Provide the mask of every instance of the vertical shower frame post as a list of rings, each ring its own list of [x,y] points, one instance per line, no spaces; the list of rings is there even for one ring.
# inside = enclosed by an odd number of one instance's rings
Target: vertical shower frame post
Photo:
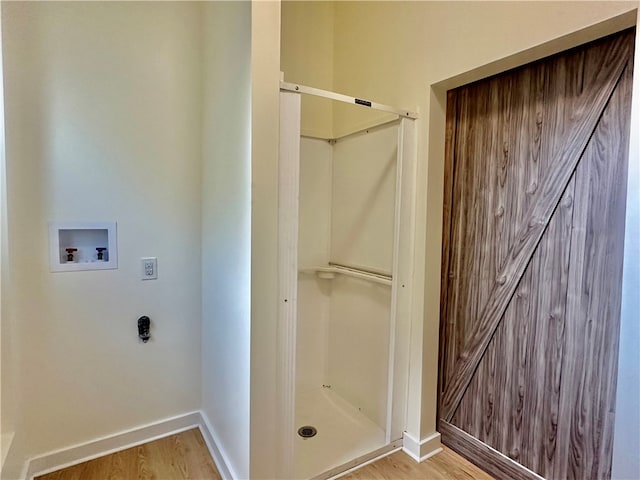
[[[410,353],[411,309],[413,292],[415,217],[417,156],[416,118],[402,117],[399,122],[398,137],[395,212],[393,252],[391,312],[389,336],[389,361],[387,395],[387,421],[385,434],[387,443],[402,438],[406,423],[408,386],[408,377]]]
[[[293,478],[295,427],[296,336],[298,269],[299,176],[300,168],[300,119],[301,101],[300,94],[284,91],[280,91],[280,150],[278,182],[278,276],[278,363],[277,367],[279,400],[278,405],[279,426],[281,430],[279,442],[279,457],[280,478]]]

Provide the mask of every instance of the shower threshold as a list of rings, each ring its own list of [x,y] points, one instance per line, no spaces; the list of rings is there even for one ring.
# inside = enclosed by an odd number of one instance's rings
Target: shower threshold
[[[375,451],[385,446],[385,434],[384,430],[332,390],[323,387],[300,393],[297,397],[296,416],[296,426],[313,425],[317,430],[317,434],[309,439],[296,435],[294,474],[295,479],[309,479],[348,463],[355,459]]]

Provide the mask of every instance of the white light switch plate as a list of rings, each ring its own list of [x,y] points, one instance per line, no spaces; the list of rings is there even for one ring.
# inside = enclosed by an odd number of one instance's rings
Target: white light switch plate
[[[157,257],[141,257],[141,279],[146,280],[157,279]]]

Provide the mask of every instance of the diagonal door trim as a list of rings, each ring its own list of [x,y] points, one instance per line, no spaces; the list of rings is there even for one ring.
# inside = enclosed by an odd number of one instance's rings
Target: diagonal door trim
[[[597,86],[597,96],[583,94],[575,100],[572,131],[563,150],[558,153],[552,164],[559,167],[554,170],[548,170],[525,217],[531,220],[521,226],[510,249],[504,266],[497,275],[487,302],[466,343],[454,365],[455,375],[447,385],[441,399],[441,415],[447,422],[451,421],[460,402],[495,332],[498,327],[523,275],[572,176],[612,94],[627,64],[629,52],[627,44],[618,39],[610,50],[609,71],[600,70],[591,83]]]

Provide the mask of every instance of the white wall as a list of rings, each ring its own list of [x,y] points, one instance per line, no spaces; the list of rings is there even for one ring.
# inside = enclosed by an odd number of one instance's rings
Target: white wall
[[[252,3],[251,32],[251,166],[252,198],[251,231],[251,406],[250,475],[252,479],[280,477],[277,462],[282,453],[278,451],[278,441],[271,440],[281,438],[282,433],[277,422],[277,331],[278,293],[277,289],[278,253],[278,189],[279,127],[280,37],[280,1],[258,1]]]
[[[200,408],[200,257],[201,51],[200,4],[179,3],[96,3],[2,2],[2,19],[6,105],[8,213],[14,316],[10,339],[19,347],[19,427],[5,474],[12,479],[24,458]],[[47,221],[118,221],[118,270],[62,273],[49,273]],[[142,282],[139,278],[141,256],[158,256],[159,280]],[[144,345],[137,340],[136,320],[143,313],[152,317],[151,341]]]
[[[202,409],[211,426],[214,438],[234,478],[249,478],[250,303],[251,161],[250,63],[251,59],[251,4],[247,2],[211,2],[204,4],[204,54],[203,99],[202,240]]]

